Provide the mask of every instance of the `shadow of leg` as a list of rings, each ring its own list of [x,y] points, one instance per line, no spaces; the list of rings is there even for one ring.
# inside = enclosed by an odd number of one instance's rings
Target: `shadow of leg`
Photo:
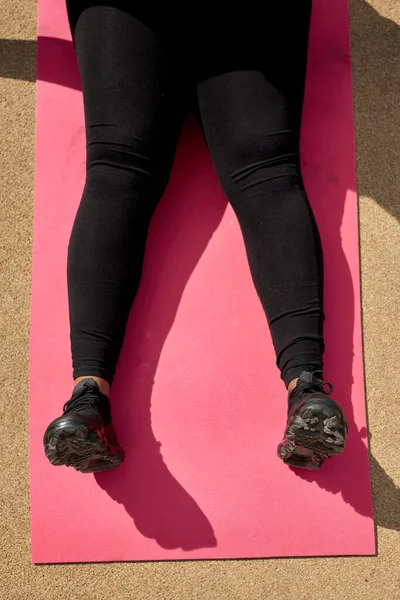
[[[172,174],[172,194],[167,193],[158,210],[152,225],[147,246],[144,273],[140,290],[134,305],[113,391],[113,413],[120,440],[126,452],[125,463],[115,471],[96,475],[97,482],[113,499],[123,505],[142,535],[155,540],[160,547],[167,549],[181,548],[186,551],[216,546],[217,542],[212,526],[198,504],[170,472],[160,451],[161,445],[156,439],[152,429],[151,404],[157,370],[163,347],[174,321],[185,286],[226,210],[226,201],[221,192],[204,194],[203,189],[211,190],[217,183],[204,142],[197,126],[191,121],[185,130],[178,152],[174,173],[179,172],[177,182]],[[194,180],[202,183],[195,187],[190,182]],[[186,196],[186,187],[191,190]]]
[[[124,505],[127,512],[131,515],[137,529],[144,537],[154,539],[163,549],[173,549],[180,548],[186,551],[217,546],[217,541],[211,524],[196,502],[171,473],[163,460],[161,452],[161,445],[149,431],[147,436],[142,433],[140,441],[134,446],[129,446],[125,463],[114,472],[104,472],[96,475],[97,482],[114,500]]]
[[[354,255],[358,250],[356,219],[356,208],[352,111],[348,49],[345,36],[338,38],[333,35],[327,10],[332,10],[332,20],[340,16],[346,26],[347,12],[346,1],[335,5],[314,3],[314,23],[319,22],[310,41],[310,54],[304,118],[306,134],[303,138],[303,152],[306,187],[314,206],[323,244],[325,270],[324,295],[326,316],[325,331],[326,348],[325,359],[325,376],[334,386],[333,398],[342,406],[349,425],[349,433],[345,453],[326,462],[320,471],[307,473],[296,469],[296,474],[304,480],[317,483],[323,489],[333,494],[340,494],[345,502],[351,505],[357,513],[372,518],[372,510],[369,477],[368,449],[363,439],[367,435],[357,422],[353,403],[362,402],[360,381],[361,353],[359,302],[359,279],[354,267]],[[346,235],[346,221],[349,211],[352,215],[351,235]],[[337,71],[326,69],[334,54]],[[348,88],[337,86],[338,76],[338,71]],[[322,11],[319,21],[316,16],[318,11]]]
[[[400,127],[400,110],[399,106],[400,88],[400,27],[394,22],[382,16],[366,0],[349,0],[353,65],[353,81],[356,131],[357,165],[359,188],[361,194],[372,198],[387,211],[399,220],[400,216],[399,188],[400,138],[398,134]]]
[[[400,531],[400,489],[380,465],[373,455],[370,455],[372,486],[375,523],[380,526],[391,530]]]

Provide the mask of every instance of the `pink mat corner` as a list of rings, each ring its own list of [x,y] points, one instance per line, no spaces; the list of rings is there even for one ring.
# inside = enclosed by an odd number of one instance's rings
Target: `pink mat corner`
[[[115,471],[86,477],[70,469],[50,467],[42,451],[42,434],[49,421],[58,415],[71,384],[65,270],[68,238],[83,183],[85,170],[83,113],[79,81],[62,0],[39,0],[39,29],[37,107],[37,150],[31,333],[31,406],[30,421],[32,558],[35,563],[141,560],[375,554],[366,430],[360,307],[358,228],[347,0],[319,0],[314,3],[302,146],[305,182],[322,234],[326,267],[326,376],[336,384],[335,392],[349,418],[350,434],[346,454],[327,463],[319,473],[293,472],[275,457],[285,422],[285,393],[278,374],[266,322],[252,285],[238,225],[222,194],[196,123],[189,121],[183,133],[170,185],[153,221],[147,251],[143,281],[132,315],[114,390],[114,422],[127,455],[124,465]]]

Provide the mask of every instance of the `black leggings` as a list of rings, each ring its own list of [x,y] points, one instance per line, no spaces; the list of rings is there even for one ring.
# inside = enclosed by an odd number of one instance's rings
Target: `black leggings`
[[[123,340],[129,312],[139,285],[149,222],[167,184],[183,118],[191,104],[195,105],[219,180],[240,222],[254,283],[269,322],[279,368],[286,385],[304,370],[321,370],[323,349],[322,256],[317,227],[303,186],[299,162],[299,136],[306,63],[311,0],[281,0],[272,8],[246,2],[246,11],[221,16],[191,15],[173,6],[161,8],[151,1],[133,9],[124,7],[127,2],[66,1],[83,87],[87,143],[87,175],[84,191],[71,236],[68,259],[68,281],[74,377],[93,374],[112,382]]]

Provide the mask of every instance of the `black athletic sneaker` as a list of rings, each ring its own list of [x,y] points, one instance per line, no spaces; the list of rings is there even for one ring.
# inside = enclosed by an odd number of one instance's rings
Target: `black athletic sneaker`
[[[76,387],[70,400],[64,405],[63,414],[49,425],[45,433],[43,442],[45,453],[50,462],[55,466],[64,465],[73,467],[80,472],[87,473],[96,472],[117,467],[124,460],[124,451],[119,445],[112,425],[109,399],[101,393],[94,379],[88,378],[79,383]]]
[[[289,403],[288,416],[284,439],[278,447],[278,455],[286,464],[304,469],[315,470],[320,468],[326,458],[339,454],[344,451],[347,434],[347,422],[339,405],[329,397],[333,390],[332,386],[316,378],[314,374],[309,372],[303,372],[300,377],[295,388],[290,393],[288,399]]]

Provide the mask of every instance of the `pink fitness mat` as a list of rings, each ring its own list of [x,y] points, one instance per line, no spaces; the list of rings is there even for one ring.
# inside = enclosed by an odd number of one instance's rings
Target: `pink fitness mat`
[[[31,335],[31,402],[30,421],[32,557],[35,563],[375,554],[375,543],[371,501],[363,375],[360,303],[359,249],[347,0],[316,0],[314,4],[302,146],[305,182],[321,230],[326,264],[326,377],[335,384],[335,397],[342,403],[349,421],[349,441],[345,455],[329,460],[318,473],[289,470],[275,455],[285,425],[286,395],[278,374],[267,324],[251,281],[238,223],[221,191],[197,124],[189,119],[182,135],[170,184],[153,221],[147,249],[143,280],[132,314],[113,392],[113,416],[127,459],[119,469],[95,476],[78,474],[72,469],[51,467],[42,451],[42,435],[49,421],[59,415],[71,389],[71,377],[66,280],[66,253],[68,238],[84,182],[85,166],[85,141],[80,83],[70,38],[63,0],[39,0],[39,32],[37,102],[37,151]]]

